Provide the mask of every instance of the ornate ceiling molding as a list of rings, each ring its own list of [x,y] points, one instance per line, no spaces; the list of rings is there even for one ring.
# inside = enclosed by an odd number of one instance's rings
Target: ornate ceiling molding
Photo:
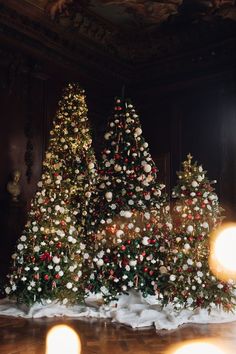
[[[109,82],[119,84],[142,83],[146,85],[154,80],[161,82],[174,75],[178,76],[184,73],[193,73],[199,70],[205,70],[206,65],[215,67],[223,64],[233,66],[233,61],[236,61],[236,50],[235,46],[236,34],[236,22],[216,17],[214,21],[208,21],[201,19],[196,22],[187,23],[183,26],[177,21],[170,22],[166,25],[151,31],[131,32],[125,34],[105,23],[101,25],[99,17],[94,20],[86,10],[82,9],[77,18],[78,27],[71,26],[70,20],[66,17],[64,22],[53,21],[46,16],[42,6],[38,8],[34,5],[35,0],[22,0],[19,4],[18,0],[10,0],[4,4],[0,4],[0,37],[5,41],[10,40],[22,48],[26,48],[37,57],[42,56],[64,68],[69,71],[85,73],[93,80],[99,83]]]
[[[85,32],[93,38],[95,37],[93,26],[88,24],[84,20],[84,26],[80,26],[84,31],[84,35],[78,35],[74,36],[73,30],[66,30],[56,23],[53,23],[48,19],[41,16],[45,13],[40,13],[37,8],[32,7],[30,12],[31,16],[26,16],[23,1],[20,6],[15,6],[15,1],[10,1],[6,4],[0,4],[0,36],[6,40],[7,38],[18,43],[23,47],[27,47],[31,51],[39,54],[59,63],[64,66],[74,67],[78,71],[78,67],[91,73],[95,80],[99,80],[104,81],[104,77],[109,77],[122,82],[129,79],[129,67],[121,62],[116,56],[111,54],[109,50],[105,51],[99,46],[88,40],[88,36],[85,36]],[[90,72],[93,68],[95,72]]]

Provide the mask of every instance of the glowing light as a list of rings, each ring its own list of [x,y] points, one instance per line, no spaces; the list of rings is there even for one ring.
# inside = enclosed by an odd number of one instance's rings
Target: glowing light
[[[217,231],[213,236],[211,243],[211,250],[209,259],[210,267],[213,273],[219,278],[223,280],[236,279],[236,259],[235,255],[236,243],[236,224],[229,224],[228,226],[224,226]]]
[[[220,349],[215,346],[216,345],[205,343],[191,343],[186,345],[185,345],[181,348],[177,349],[173,354],[198,354],[202,352],[202,353],[213,354],[224,354],[224,352]]]
[[[186,342],[186,343],[171,347],[171,349],[165,354],[201,354],[199,353],[206,354],[229,354],[229,351],[224,348],[224,350],[222,349],[222,345],[220,345],[211,339],[207,340],[198,340],[190,341]]]
[[[80,354],[81,350],[81,343],[79,338],[77,334],[73,329],[68,326],[64,325],[58,325],[56,326],[55,326],[48,332],[46,342],[46,354]]]

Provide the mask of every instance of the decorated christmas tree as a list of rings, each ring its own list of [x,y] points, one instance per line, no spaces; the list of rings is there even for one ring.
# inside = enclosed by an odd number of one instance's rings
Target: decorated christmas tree
[[[175,200],[173,208],[173,231],[171,249],[171,253],[169,257],[169,263],[171,267],[169,281],[169,300],[175,304],[176,310],[184,307],[192,309],[199,307],[210,309],[220,306],[225,310],[229,310],[233,307],[234,297],[232,292],[233,286],[231,281],[225,283],[218,280],[211,272],[208,264],[210,244],[210,234],[221,224],[223,210],[220,206],[217,196],[212,185],[217,181],[209,181],[203,168],[196,163],[192,163],[192,156],[189,154],[186,161],[183,162],[183,171],[178,173],[178,181],[177,185],[174,189],[172,195]]]
[[[171,225],[168,221],[168,209],[163,191],[164,185],[157,183],[157,169],[149,151],[148,144],[143,137],[139,117],[132,103],[118,98],[115,102],[114,113],[109,122],[105,137],[106,146],[103,151],[99,171],[100,179],[94,204],[94,211],[92,215],[91,244],[96,246],[92,250],[93,255],[94,269],[91,274],[88,286],[89,291],[103,293],[106,302],[116,298],[119,293],[126,292],[132,288],[142,291],[143,295],[158,294],[167,270],[164,263],[165,255],[168,248],[168,236]]]
[[[76,84],[69,84],[65,89],[50,134],[49,146],[43,164],[42,177],[38,184],[38,190],[32,201],[26,226],[16,245],[16,252],[12,255],[13,261],[11,271],[8,277],[9,281],[5,288],[6,295],[15,298],[20,302],[31,304],[35,302],[44,300],[49,303],[53,300],[58,300],[64,304],[77,302],[83,295],[83,271],[82,266],[84,258],[88,259],[88,255],[85,250],[86,221],[91,193],[94,187],[96,177],[94,152],[91,147],[91,138],[87,115],[87,109],[84,91]]]

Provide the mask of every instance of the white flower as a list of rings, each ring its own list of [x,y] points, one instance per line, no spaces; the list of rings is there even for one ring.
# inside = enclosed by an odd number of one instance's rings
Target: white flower
[[[101,259],[98,259],[98,261],[96,263],[98,267],[103,266],[104,262],[103,259],[99,258]]]
[[[200,271],[197,272],[198,277],[203,277],[203,273]]]
[[[199,185],[197,181],[193,181],[191,184],[193,188],[194,187],[195,188],[199,186],[197,185]]]
[[[199,182],[201,182],[202,181],[204,177],[202,175],[198,175],[197,180]]]
[[[56,272],[60,271],[60,265],[58,265],[55,267],[55,271],[58,271]]]
[[[23,234],[20,238],[20,239],[22,242],[26,241],[26,236],[24,235]]]
[[[142,242],[143,245],[149,245],[149,237],[143,237]]]
[[[11,293],[11,288],[10,287],[6,287],[5,290],[5,292],[7,295]]]
[[[89,258],[89,254],[87,253],[85,253],[83,257],[84,259],[88,259]]]
[[[35,225],[32,229],[33,232],[37,232],[38,231],[38,227],[36,226]]]
[[[187,263],[189,265],[193,265],[193,263],[192,259],[188,258]]]
[[[105,252],[102,250],[97,254],[98,258],[102,258],[104,256]]]
[[[123,285],[122,288],[123,291],[126,291],[127,290],[127,286],[125,285]]]
[[[191,298],[187,298],[187,302],[190,306],[193,302],[193,299]]]
[[[24,247],[22,244],[18,244],[17,247],[17,248],[20,252]]]
[[[39,246],[35,246],[34,249],[35,252],[39,252],[40,251],[40,247]]]
[[[188,265],[186,264],[183,265],[183,270],[187,270],[188,269]]]
[[[187,242],[184,246],[185,251],[186,250],[189,250],[191,247]]]
[[[61,270],[61,272],[60,270],[58,274],[60,275],[61,278],[64,274],[65,273]]]
[[[199,269],[200,268],[202,267],[202,263],[201,262],[197,262],[196,265]]]
[[[103,285],[100,289],[102,293],[106,295],[109,294],[109,290],[104,286]]]
[[[130,266],[128,265],[126,265],[125,268],[126,271],[130,271]]]
[[[222,284],[218,284],[217,286],[220,290],[221,289],[224,287]]]
[[[134,283],[131,281],[129,281],[128,284],[129,287],[133,287]]]
[[[71,289],[73,285],[71,282],[68,282],[66,285],[67,289]]]
[[[130,260],[129,263],[130,266],[135,267],[137,265],[137,261],[135,260]]]
[[[176,280],[176,276],[172,274],[171,276],[170,274],[170,281],[175,281]]]
[[[124,216],[124,217],[129,218],[131,218],[132,214],[133,213],[129,211],[125,211]]]
[[[59,264],[60,262],[60,258],[56,256],[54,256],[52,260],[54,262],[52,263]]]
[[[80,243],[80,249],[83,250],[86,248],[86,245],[82,243]]]

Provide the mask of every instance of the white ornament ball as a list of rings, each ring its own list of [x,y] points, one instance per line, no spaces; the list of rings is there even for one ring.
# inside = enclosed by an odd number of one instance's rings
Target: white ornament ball
[[[116,233],[117,238],[118,237],[122,237],[120,236],[124,235],[124,231],[120,230],[119,229]]]
[[[97,266],[101,267],[101,265],[102,267],[104,263],[103,259],[98,259],[97,263],[96,261]]]
[[[202,227],[206,229],[209,228],[209,224],[207,222],[203,222]]]
[[[151,172],[152,167],[150,166],[152,165],[146,164],[143,166],[144,171],[147,173]]]
[[[107,201],[111,201],[113,196],[112,192],[106,192],[105,195],[105,199],[106,197]]]
[[[189,250],[191,247],[187,242],[184,246],[185,251],[186,250]]]
[[[95,166],[93,162],[90,162],[88,166],[89,169],[94,169]]]
[[[142,133],[142,129],[139,127],[135,129],[135,136],[140,136]]]
[[[191,185],[193,185],[191,186],[195,188],[198,187],[198,185],[199,185],[197,181],[193,181]]]
[[[119,165],[117,163],[114,167],[114,169],[117,173],[118,172],[122,170],[122,167]]]
[[[109,140],[110,136],[111,136],[110,133],[106,133],[104,136],[105,140]]]
[[[187,233],[189,233],[189,234],[193,232],[194,229],[192,225],[188,225],[187,228]]]

